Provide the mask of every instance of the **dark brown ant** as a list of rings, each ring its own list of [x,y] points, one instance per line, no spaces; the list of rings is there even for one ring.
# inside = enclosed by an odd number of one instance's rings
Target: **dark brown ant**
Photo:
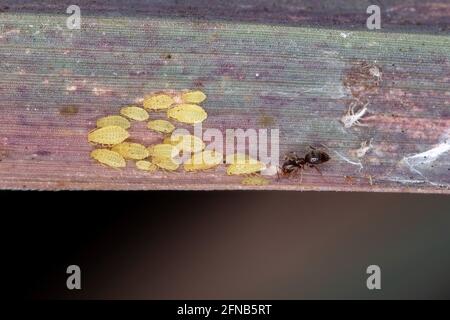
[[[306,154],[303,158],[296,155],[296,153],[290,153],[284,157],[284,161],[282,165],[278,174],[284,177],[290,177],[296,175],[300,172],[301,175],[300,182],[302,181],[302,177],[303,169],[307,166],[315,169],[321,174],[322,174],[317,165],[321,164],[330,160],[330,156],[326,152],[322,151],[310,146],[311,151]]]

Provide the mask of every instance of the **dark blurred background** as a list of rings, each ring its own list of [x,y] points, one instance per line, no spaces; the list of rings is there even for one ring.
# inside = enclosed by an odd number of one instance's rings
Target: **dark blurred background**
[[[11,255],[7,261],[16,294],[21,298],[34,299],[234,299],[377,299],[450,298],[450,197],[435,195],[304,192],[25,192],[1,192],[2,216],[8,219],[3,225],[6,246]],[[66,267],[72,264],[80,265],[82,273],[82,291],[66,290]],[[380,265],[382,274],[382,290],[370,292],[366,286],[366,267],[372,264]]]

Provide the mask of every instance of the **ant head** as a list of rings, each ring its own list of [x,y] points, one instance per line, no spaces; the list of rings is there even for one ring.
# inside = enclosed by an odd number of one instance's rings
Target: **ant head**
[[[307,163],[314,164],[320,164],[328,161],[329,159],[330,161],[330,156],[326,153],[322,151],[318,150],[312,150],[305,156],[305,160]]]

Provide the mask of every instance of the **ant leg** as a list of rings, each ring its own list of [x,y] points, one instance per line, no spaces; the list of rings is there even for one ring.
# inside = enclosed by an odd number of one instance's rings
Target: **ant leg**
[[[317,166],[313,165],[312,165],[309,167],[315,168],[320,175],[323,176],[322,172],[321,171]]]
[[[309,144],[309,148],[313,149],[311,150],[316,150],[316,148],[310,145]]]
[[[295,173],[297,178],[299,176],[299,172],[301,177],[302,172],[301,167],[298,167],[296,170],[296,171]]]
[[[289,178],[292,178],[297,176],[298,171],[299,170],[295,168],[292,172],[291,170],[291,175],[290,173]]]
[[[277,180],[281,180],[279,179],[284,178],[286,177],[286,172],[285,174],[279,166],[277,169]]]
[[[302,184],[303,176],[303,168],[301,168],[300,171],[300,184]]]

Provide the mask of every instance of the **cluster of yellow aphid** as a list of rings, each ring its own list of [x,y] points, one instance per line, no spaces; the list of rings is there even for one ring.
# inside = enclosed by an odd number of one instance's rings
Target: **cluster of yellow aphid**
[[[130,136],[127,130],[131,127],[130,120],[139,121],[147,121],[150,117],[148,111],[163,111],[167,113],[167,118],[183,123],[192,124],[203,122],[207,117],[207,113],[199,104],[206,100],[206,95],[200,91],[187,91],[177,94],[161,93],[153,94],[144,98],[142,106],[132,105],[124,107],[120,110],[120,115],[113,115],[104,117],[97,120],[97,128],[89,133],[87,141],[104,147],[91,152],[92,158],[105,165],[116,168],[126,167],[126,160],[134,160],[138,169],[152,172],[159,168],[168,171],[176,171],[180,165],[179,157],[181,153],[189,156],[183,163],[184,170],[188,172],[211,169],[223,163],[223,155],[218,152],[210,150],[205,150],[205,144],[200,138],[193,135],[171,135],[163,139],[162,143],[147,147],[141,144],[126,141]],[[265,164],[240,154],[234,154],[230,160],[227,156],[226,163],[230,164],[227,169],[227,174],[231,175],[250,174],[258,172],[265,168]],[[170,121],[158,119],[149,121],[147,127],[152,130],[168,135],[174,131],[175,127]],[[243,184],[266,184],[257,181],[249,180]]]

